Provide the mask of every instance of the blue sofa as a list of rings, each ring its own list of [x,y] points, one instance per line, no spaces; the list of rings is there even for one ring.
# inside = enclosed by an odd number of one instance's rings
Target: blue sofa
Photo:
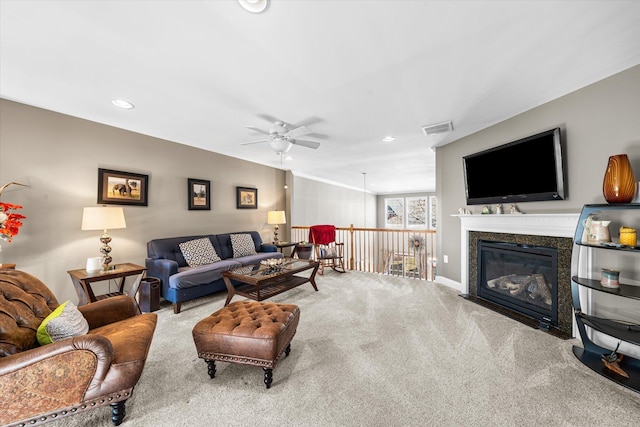
[[[173,304],[173,309],[176,314],[180,312],[182,302],[208,295],[222,290],[226,290],[226,286],[222,277],[222,272],[247,265],[257,264],[264,259],[283,257],[275,245],[263,244],[260,234],[255,231],[208,235],[190,236],[155,239],[147,242],[147,257],[146,262],[147,276],[161,279],[161,296]],[[210,264],[194,267],[188,265],[178,244],[205,237],[209,239],[221,260]],[[256,254],[234,258],[230,234],[250,234],[255,244]]]

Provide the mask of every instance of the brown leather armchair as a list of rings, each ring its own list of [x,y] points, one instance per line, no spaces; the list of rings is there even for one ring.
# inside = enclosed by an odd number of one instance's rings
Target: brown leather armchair
[[[0,425],[7,426],[38,425],[94,408],[110,405],[113,425],[121,424],[125,415],[125,402],[130,397],[142,373],[156,326],[157,315],[153,313],[142,314],[135,300],[128,296],[117,296],[78,307],[89,324],[88,334],[68,338],[42,346],[37,341],[36,332],[39,325],[59,304],[52,292],[37,278],[25,272],[0,269],[0,409]]]

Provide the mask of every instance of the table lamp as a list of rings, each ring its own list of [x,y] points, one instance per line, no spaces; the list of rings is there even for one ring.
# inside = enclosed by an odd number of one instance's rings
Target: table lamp
[[[115,267],[108,266],[112,260],[110,253],[112,248],[108,245],[112,239],[107,232],[108,229],[119,229],[126,228],[126,223],[122,207],[84,207],[81,230],[103,230],[103,234],[100,238],[102,245],[99,251],[103,254],[102,263],[102,271],[107,271]]]
[[[268,211],[268,225],[274,225],[274,239],[273,244],[279,244],[278,235],[279,224],[286,224],[286,216],[284,211]]]

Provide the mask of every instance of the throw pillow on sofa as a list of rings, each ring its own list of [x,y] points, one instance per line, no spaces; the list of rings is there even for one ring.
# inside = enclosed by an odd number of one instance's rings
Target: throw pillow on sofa
[[[233,252],[233,256],[234,258],[257,254],[255,247],[255,244],[250,234],[231,234],[230,236]]]
[[[46,317],[37,329],[37,340],[42,346],[57,341],[71,337],[85,334],[89,331],[89,326],[87,321],[72,301],[66,301],[59,306]]]
[[[200,239],[196,239],[178,244],[187,264],[191,267],[195,267],[221,261],[221,259],[216,252],[211,242],[208,238],[202,238]]]

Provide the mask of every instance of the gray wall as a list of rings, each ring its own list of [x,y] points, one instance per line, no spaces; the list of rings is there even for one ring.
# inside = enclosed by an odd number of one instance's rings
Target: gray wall
[[[47,283],[59,299],[78,301],[66,270],[84,267],[87,256],[98,256],[100,233],[80,230],[82,207],[96,205],[97,168],[105,168],[149,174],[149,207],[125,207],[127,229],[111,231],[114,262],[144,263],[147,240],[159,237],[248,230],[259,230],[265,240],[272,240],[272,227],[266,224],[267,210],[287,208],[289,225],[311,225],[315,223],[334,223],[339,226],[363,226],[377,227],[376,207],[385,197],[314,181],[268,167],[5,100],[0,100],[0,185],[12,181],[30,184],[30,188],[8,187],[2,195],[2,201],[24,205],[23,213],[28,217],[18,237],[11,243],[1,242],[5,262],[16,262],[19,268],[35,275]],[[460,226],[458,218],[450,217],[465,205],[461,157],[557,126],[561,127],[567,148],[568,200],[519,204],[523,212],[579,212],[584,203],[603,203],[601,185],[608,156],[620,153],[629,154],[638,181],[640,174],[640,65],[436,150],[438,213],[438,278],[460,282]],[[186,181],[188,177],[211,180],[212,211],[187,211]],[[259,191],[258,210],[236,210],[235,205],[235,186],[257,187]],[[281,227],[280,239],[288,239],[288,227]],[[519,165],[514,165],[514,176],[521,173]],[[448,255],[449,264],[442,263],[443,254]]]
[[[376,218],[376,228],[385,228],[385,216],[386,212],[385,199],[389,198],[412,197],[427,197],[435,195],[432,191],[427,193],[396,193],[380,195],[377,196],[376,209],[377,213]]]
[[[309,226],[316,224],[332,224],[338,227],[348,227],[352,225],[356,227],[369,227],[374,228],[376,223],[376,196],[370,193],[305,178],[292,174],[291,181],[291,205],[292,225]]]
[[[447,279],[459,283],[461,278],[460,251],[460,223],[458,218],[450,216],[466,205],[462,164],[462,157],[476,152],[559,126],[566,144],[568,199],[561,201],[520,203],[518,208],[525,213],[570,213],[579,212],[584,204],[605,203],[602,193],[602,183],[609,156],[623,153],[629,155],[636,178],[640,182],[640,65],[543,105],[450,144],[436,149],[436,174],[439,224],[438,231],[438,273],[444,284]],[[511,167],[513,179],[532,179],[532,165],[514,163]],[[475,213],[480,213],[482,206],[468,206]],[[443,264],[443,255],[448,255],[449,263]]]

